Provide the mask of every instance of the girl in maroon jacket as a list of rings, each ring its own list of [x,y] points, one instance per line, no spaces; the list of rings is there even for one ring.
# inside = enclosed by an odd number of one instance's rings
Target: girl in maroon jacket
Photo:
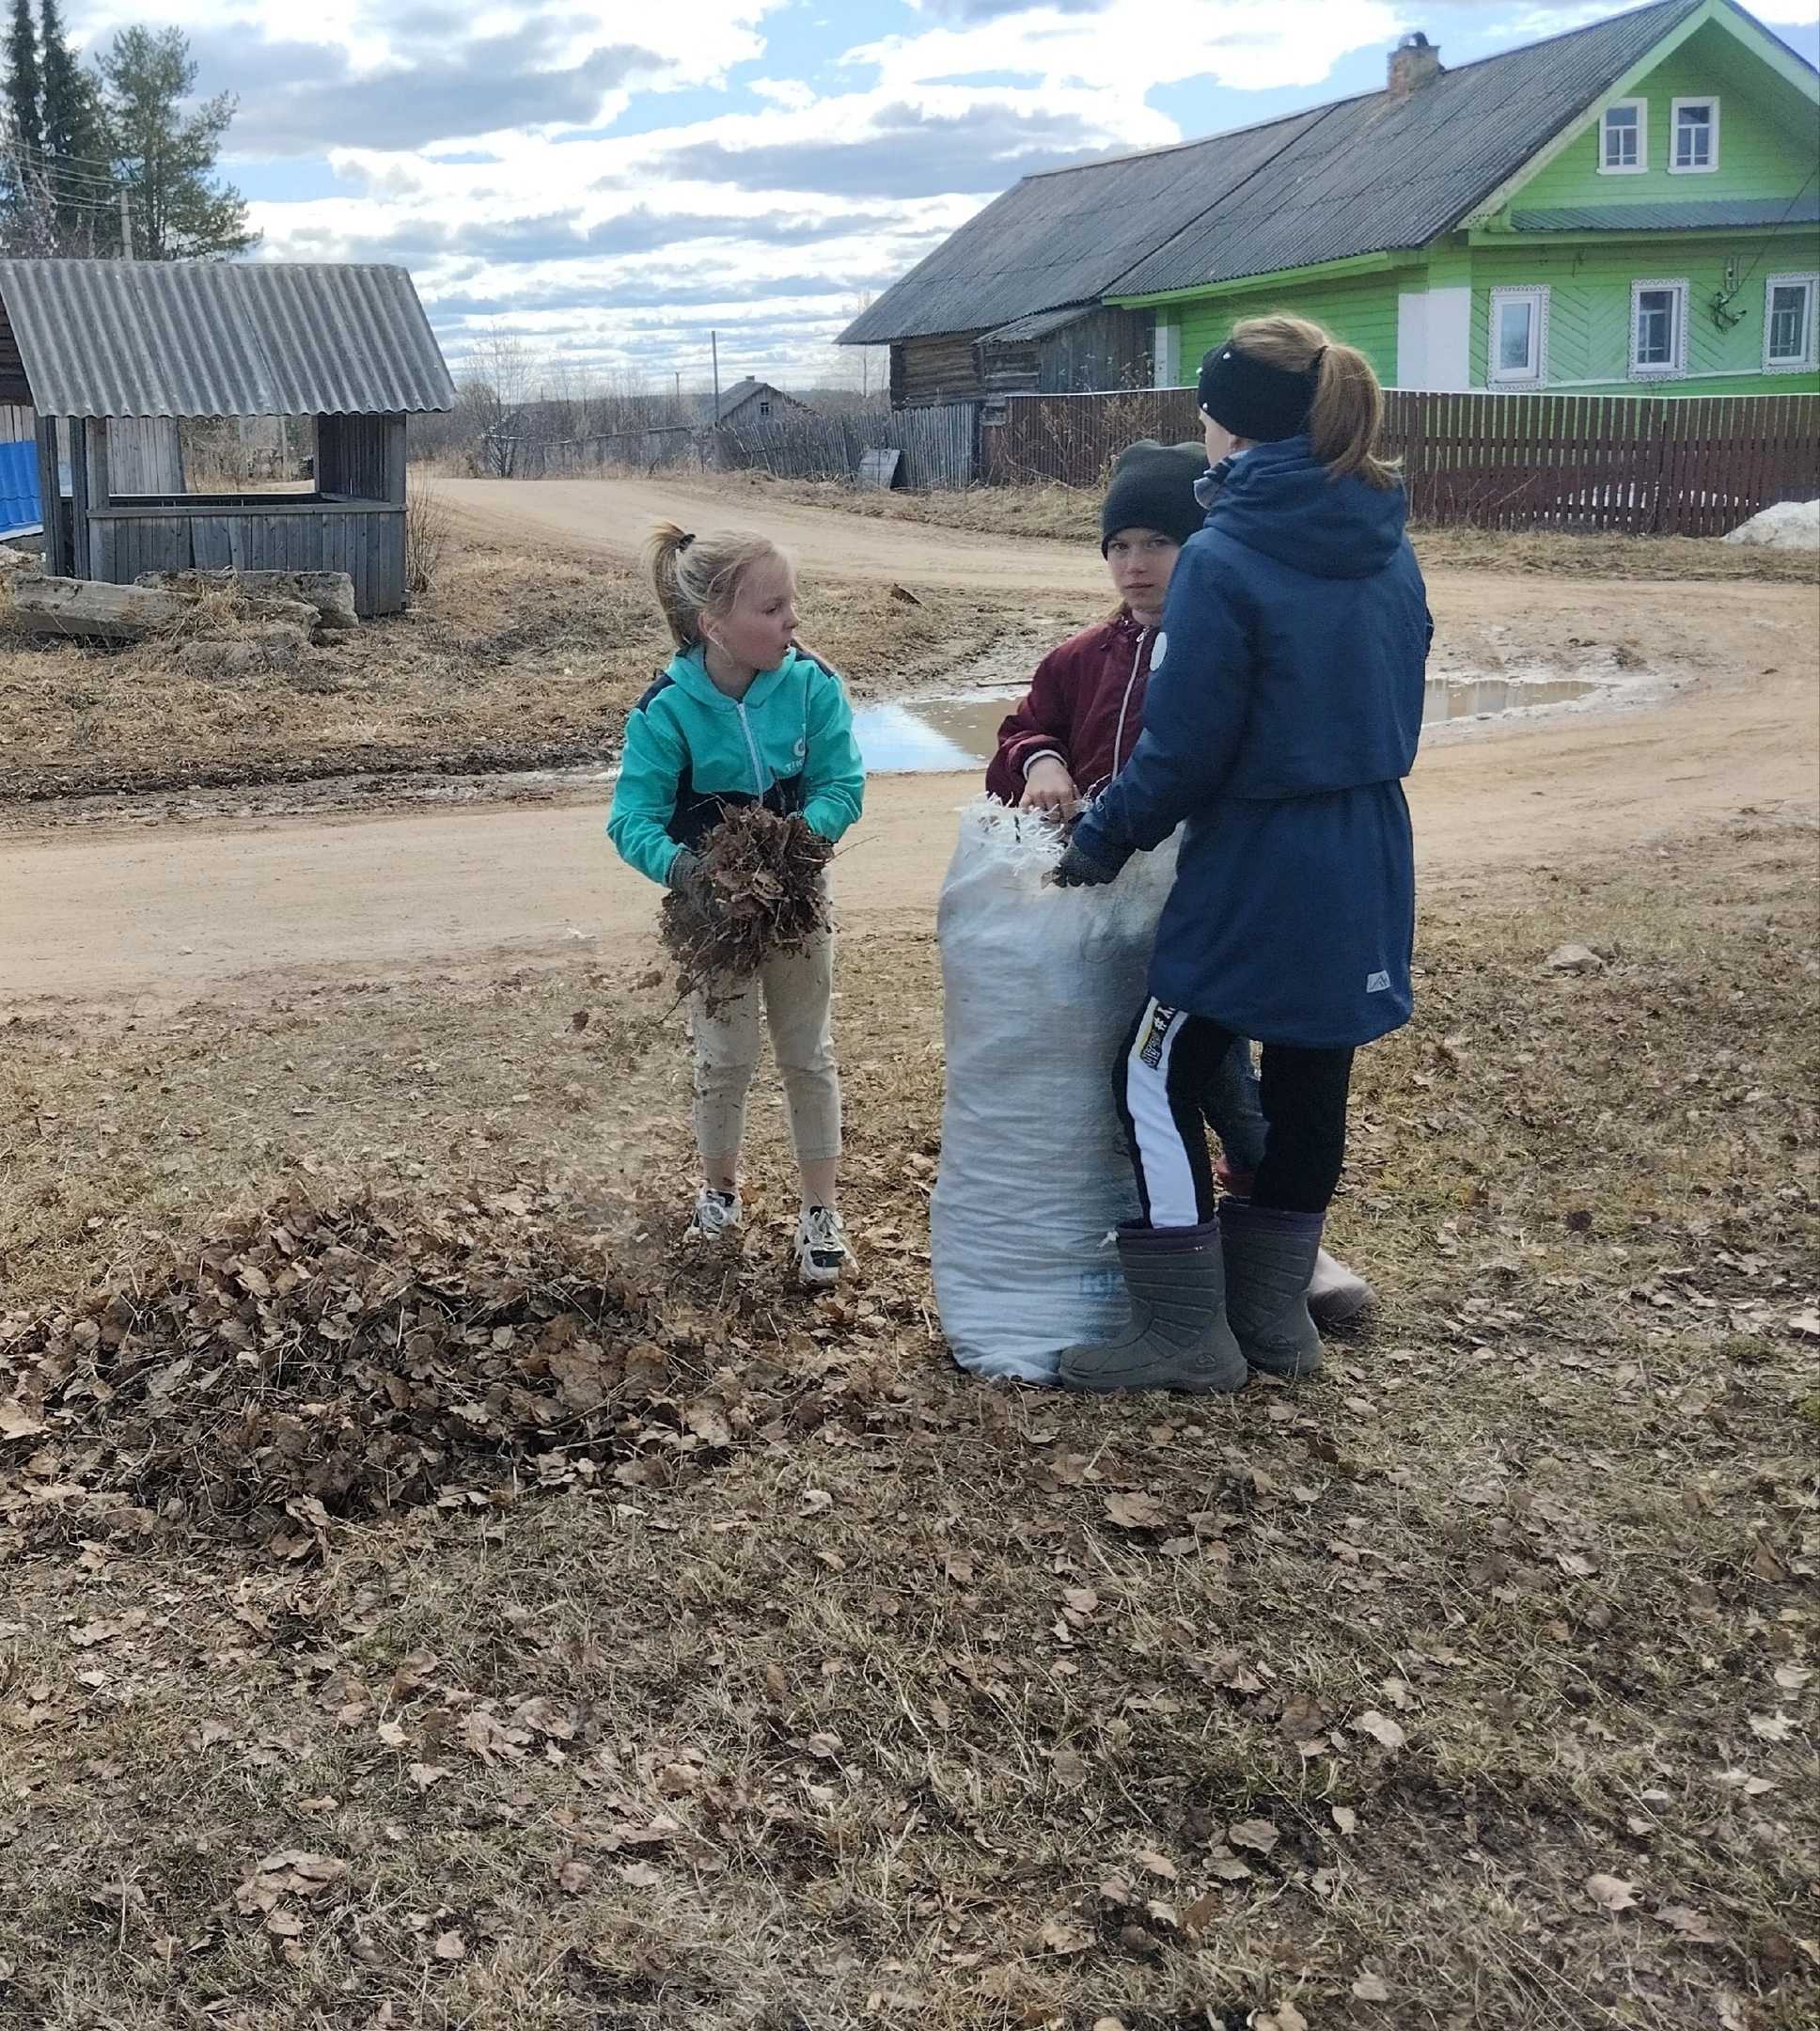
[[[1119,460],[1102,507],[1102,548],[1122,604],[1114,615],[1066,640],[1039,664],[1028,693],[1002,725],[985,787],[999,801],[1072,819],[1080,804],[1101,791],[1129,758],[1141,731],[1150,662],[1179,547],[1202,526],[1205,511],[1195,486],[1208,471],[1205,449],[1198,442],[1171,447],[1145,440],[1129,448]],[[1248,1044],[1235,1043],[1206,1111],[1222,1146],[1221,1181],[1228,1191],[1244,1197],[1263,1155],[1264,1127]],[[1323,1324],[1335,1325],[1370,1306],[1373,1295],[1366,1282],[1322,1250],[1309,1292],[1309,1309]]]

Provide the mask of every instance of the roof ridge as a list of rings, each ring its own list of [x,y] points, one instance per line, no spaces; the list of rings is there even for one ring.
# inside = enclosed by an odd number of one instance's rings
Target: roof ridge
[[[1018,181],[1030,183],[1200,148],[1214,142],[1263,132],[1271,127],[1324,114],[1332,105],[1350,102],[1350,99],[1375,96],[1368,93],[1294,110],[1242,125],[1145,149],[1132,150],[1117,155],[1105,155],[1028,173]]]
[[[1022,182],[1056,178],[1205,146],[1209,143],[1262,132],[1270,127],[1312,115],[1321,117],[1336,108],[1388,95],[1387,87],[1353,93],[1263,119],[1148,149],[1136,150],[1028,173]],[[1707,0],[1647,0],[1644,6],[1630,8],[1573,28],[1441,69],[1440,76],[1446,79],[1587,35],[1653,9],[1679,18],[1705,5]],[[1726,0],[1736,11],[1748,13],[1735,0]]]

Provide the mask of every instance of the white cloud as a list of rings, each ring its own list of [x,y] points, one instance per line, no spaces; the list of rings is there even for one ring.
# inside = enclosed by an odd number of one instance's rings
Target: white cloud
[[[152,0],[155,20],[183,26],[203,67],[203,88],[236,90],[242,110],[228,139],[235,162],[326,161],[348,195],[253,206],[269,259],[393,259],[408,263],[453,355],[496,323],[556,357],[666,370],[719,329],[730,365],[800,372],[828,362],[827,344],[862,291],[881,289],[998,191],[1035,167],[1183,138],[1151,94],[1198,79],[1234,94],[1294,91],[1311,102],[1344,55],[1389,46],[1406,26],[1441,34],[1469,15],[1475,46],[1510,46],[1615,11],[1624,0],[1449,0],[1426,15],[1410,0],[910,0],[911,16],[878,0],[568,0],[467,6],[432,0]],[[139,0],[75,0],[73,24],[89,43],[145,17]],[[1812,0],[1753,0],[1765,20],[1811,19]],[[704,118],[701,91],[725,94]]]

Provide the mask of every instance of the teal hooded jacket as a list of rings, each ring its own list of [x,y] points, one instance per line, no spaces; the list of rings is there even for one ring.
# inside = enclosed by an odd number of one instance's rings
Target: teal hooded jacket
[[[714,687],[698,647],[679,653],[635,704],[628,719],[607,832],[623,859],[654,881],[667,882],[678,852],[696,843],[733,806],[761,802],[776,812],[798,812],[824,839],[838,841],[861,813],[865,771],[853,732],[851,709],[839,676],[805,651],[792,647],[778,667],[756,675],[743,699],[736,701]]]

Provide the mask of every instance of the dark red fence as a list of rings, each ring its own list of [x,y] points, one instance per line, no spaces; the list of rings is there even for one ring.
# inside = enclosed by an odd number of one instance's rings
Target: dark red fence
[[[1698,536],[1719,535],[1768,504],[1820,495],[1820,396],[1636,397],[1393,391],[1387,394],[1384,450],[1402,459],[1415,518],[1436,523]],[[1120,449],[1141,436],[1174,441],[1200,435],[1192,389],[1005,398],[1001,421],[988,405],[981,433],[981,477],[996,482],[1044,478],[1082,486],[1099,485]]]

